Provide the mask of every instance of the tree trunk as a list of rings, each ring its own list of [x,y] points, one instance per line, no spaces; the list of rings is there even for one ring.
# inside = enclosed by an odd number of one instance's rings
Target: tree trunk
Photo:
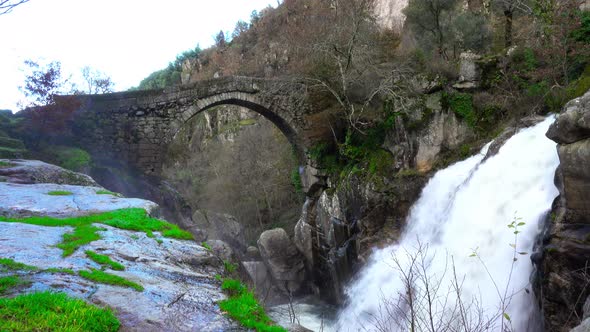
[[[513,11],[511,10],[504,10],[505,20],[505,48],[507,49],[512,46],[512,31],[513,15]]]

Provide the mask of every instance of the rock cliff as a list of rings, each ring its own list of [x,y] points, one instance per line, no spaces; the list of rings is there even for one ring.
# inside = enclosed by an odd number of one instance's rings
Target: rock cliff
[[[584,306],[590,293],[589,287],[590,282],[588,261],[590,257],[590,205],[588,200],[590,196],[590,92],[569,102],[547,133],[548,137],[558,143],[557,149],[561,164],[555,174],[555,182],[560,194],[554,202],[551,214],[549,227],[544,236],[540,262],[540,283],[538,291],[544,314],[545,330],[550,331],[568,331],[587,317],[583,314]],[[590,322],[585,320],[583,325],[588,326]],[[580,327],[576,331],[587,330]]]

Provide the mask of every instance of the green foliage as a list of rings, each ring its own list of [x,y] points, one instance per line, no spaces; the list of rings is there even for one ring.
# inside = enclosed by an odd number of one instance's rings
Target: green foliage
[[[70,255],[81,246],[100,239],[100,236],[96,232],[104,229],[96,227],[90,224],[82,225],[76,227],[72,233],[67,233],[63,235],[62,242],[57,245],[57,247],[63,250],[62,256],[66,257]]]
[[[82,149],[78,148],[63,146],[52,146],[51,149],[50,154],[54,155],[59,166],[74,171],[80,171],[87,167],[91,164],[91,157],[89,153]]]
[[[201,246],[205,248],[206,250],[211,251],[212,251],[212,247],[207,243],[204,240],[201,244]]]
[[[530,72],[536,69],[539,65],[538,61],[533,50],[530,48],[522,48],[520,47],[515,50],[511,56],[512,63],[516,70],[524,72]]]
[[[224,260],[224,268],[226,272],[226,273],[231,274],[235,272],[238,266],[226,260]]]
[[[14,166],[16,164],[13,164],[9,162],[0,161],[0,169],[3,168],[9,168]]]
[[[222,289],[229,293],[229,298],[219,302],[220,309],[225,312],[228,316],[237,321],[243,326],[249,329],[253,329],[259,332],[287,332],[284,328],[275,325],[266,314],[263,307],[259,303],[253,293],[246,288],[240,281],[233,279],[225,279],[222,283]]]
[[[0,277],[0,295],[1,295],[7,290],[16,286],[20,284],[21,282],[20,278],[17,276],[8,276],[4,277]]]
[[[57,246],[64,251],[63,255],[67,256],[71,254],[79,247],[83,245],[99,239],[100,237],[96,232],[102,229],[91,225],[94,223],[100,223],[122,229],[145,232],[147,236],[153,237],[153,232],[158,231],[165,237],[188,240],[193,239],[192,234],[179,228],[178,226],[165,221],[149,217],[146,211],[140,208],[129,208],[93,215],[67,218],[61,219],[50,217],[41,217],[11,218],[0,216],[0,222],[19,222],[43,226],[57,227],[64,226],[73,226],[75,228],[73,233],[64,234],[63,241]]]
[[[176,59],[167,66],[167,68],[154,72],[140,82],[139,86],[131,90],[140,90],[159,89],[175,85],[179,85],[181,83],[182,63],[187,59],[198,58],[202,50],[198,44],[194,49],[186,51],[176,56]]]
[[[17,262],[12,259],[6,258],[0,258],[0,272],[10,270],[16,271],[23,270],[28,271],[32,271],[37,269],[36,267]]]
[[[58,273],[71,275],[75,275],[75,273],[72,269],[64,268],[47,268],[49,269],[45,269],[44,272],[53,273]]]
[[[96,252],[89,250],[85,251],[85,253],[90,259],[99,264],[104,266],[108,266],[114,270],[116,270],[120,271],[125,270],[125,267],[121,264],[112,260],[109,256],[96,253]]]
[[[468,93],[443,93],[443,105],[455,113],[458,117],[462,119],[471,127],[475,127],[476,121],[476,116],[473,105],[473,96]]]
[[[586,66],[584,71],[578,79],[570,83],[570,84],[567,88],[567,95],[568,99],[572,99],[581,96],[590,90],[590,64]]]
[[[124,278],[95,269],[91,269],[91,271],[79,271],[79,275],[83,278],[99,283],[118,286],[127,287],[131,288],[137,291],[143,291],[144,287],[136,283],[128,280]]]
[[[0,299],[0,324],[2,331],[77,331],[114,332],[119,329],[120,323],[110,309],[97,308],[80,299],[73,299],[62,293],[44,292],[22,295],[12,298],[6,298]]]
[[[47,193],[47,195],[54,196],[66,196],[73,195],[73,193],[69,191],[65,191],[58,190],[54,191],[51,191]]]
[[[291,173],[291,182],[297,193],[302,194],[303,192],[303,187],[301,179],[301,176],[299,171],[299,167],[296,167]]]
[[[581,23],[580,27],[571,33],[571,37],[575,40],[583,43],[590,44],[590,11],[581,11],[576,14],[580,17]]]
[[[231,295],[237,295],[245,291],[246,289],[244,285],[238,280],[229,278],[227,278],[222,281],[221,289],[225,291]]]
[[[241,120],[238,122],[239,126],[248,126],[256,124],[256,119],[252,118],[248,119],[245,119]]]

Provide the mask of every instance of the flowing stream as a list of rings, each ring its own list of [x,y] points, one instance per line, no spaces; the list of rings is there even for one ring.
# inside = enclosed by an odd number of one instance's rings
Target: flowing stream
[[[499,331],[508,326],[515,331],[534,331],[538,328],[533,294],[529,280],[533,269],[530,258],[535,239],[541,229],[541,224],[558,192],[553,183],[555,169],[559,164],[555,144],[544,136],[554,118],[550,117],[535,126],[521,130],[506,142],[496,155],[484,161],[487,145],[479,154],[436,173],[426,186],[409,214],[407,228],[398,243],[373,253],[370,260],[357,279],[346,290],[350,302],[339,314],[335,324],[326,330],[344,331],[412,331],[451,331]]]

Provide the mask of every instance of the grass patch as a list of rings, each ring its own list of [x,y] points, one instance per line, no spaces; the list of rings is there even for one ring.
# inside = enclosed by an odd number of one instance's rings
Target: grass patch
[[[456,114],[460,118],[464,120],[470,127],[474,128],[476,123],[476,117],[473,104],[473,96],[468,93],[444,93],[442,101],[444,106],[445,106]]]
[[[122,197],[123,196],[119,193],[114,192],[107,190],[99,190],[95,192],[97,193],[95,194],[102,195],[110,195],[118,197]]]
[[[84,224],[86,225],[81,225],[75,228],[73,233],[68,233],[63,235],[62,242],[57,245],[57,247],[63,250],[62,256],[66,257],[70,255],[81,246],[100,239],[100,235],[96,232],[104,229],[97,227],[90,224]]]
[[[14,271],[21,270],[30,271],[37,270],[37,268],[36,267],[17,262],[11,259],[7,258],[0,258],[0,271],[12,270]]]
[[[102,229],[91,225],[94,223],[100,223],[121,229],[145,232],[147,236],[154,237],[153,232],[161,232],[162,236],[172,238],[188,240],[193,240],[192,234],[186,231],[182,230],[176,225],[148,216],[147,212],[140,208],[128,208],[87,216],[74,217],[61,219],[49,217],[8,218],[0,215],[0,222],[18,222],[36,225],[53,227],[70,226],[75,227],[74,233],[65,234],[62,241],[58,246],[64,251],[64,257],[72,254],[78,247],[96,240],[101,238],[96,232]]]
[[[95,269],[91,269],[91,271],[79,271],[79,274],[82,278],[99,283],[104,284],[126,287],[132,288],[139,292],[144,290],[143,286],[136,283],[128,280],[124,278]]]
[[[0,295],[4,293],[7,289],[12,288],[18,285],[22,282],[18,276],[7,276],[5,277],[0,277]]]
[[[53,147],[52,152],[55,156],[58,164],[64,168],[74,171],[79,171],[85,167],[89,166],[91,163],[91,157],[89,153],[82,149],[63,146],[56,146],[58,147]]]
[[[66,196],[73,195],[73,193],[69,191],[63,191],[57,190],[55,191],[51,191],[47,193],[47,195],[56,196]]]
[[[228,293],[229,298],[219,302],[220,309],[225,312],[228,316],[237,321],[243,326],[249,329],[254,329],[259,332],[286,332],[287,330],[282,327],[275,325],[266,314],[263,308],[257,300],[253,293],[246,288],[240,281],[233,279],[225,279],[222,283],[222,289]]]
[[[47,268],[49,269],[45,269],[44,272],[53,273],[58,273],[71,275],[75,275],[75,273],[72,269],[64,268]]]
[[[248,126],[256,124],[256,119],[242,119],[244,120],[240,120],[239,123],[240,126]]]
[[[65,293],[42,292],[23,295],[12,298],[0,299],[0,325],[2,331],[95,331],[114,332],[119,329],[120,323],[111,310],[94,307],[80,299],[69,298]]]
[[[121,271],[125,269],[125,267],[121,264],[112,260],[109,256],[96,253],[96,252],[89,250],[88,250],[84,252],[90,259],[99,264],[105,266],[109,266],[111,269]]]

